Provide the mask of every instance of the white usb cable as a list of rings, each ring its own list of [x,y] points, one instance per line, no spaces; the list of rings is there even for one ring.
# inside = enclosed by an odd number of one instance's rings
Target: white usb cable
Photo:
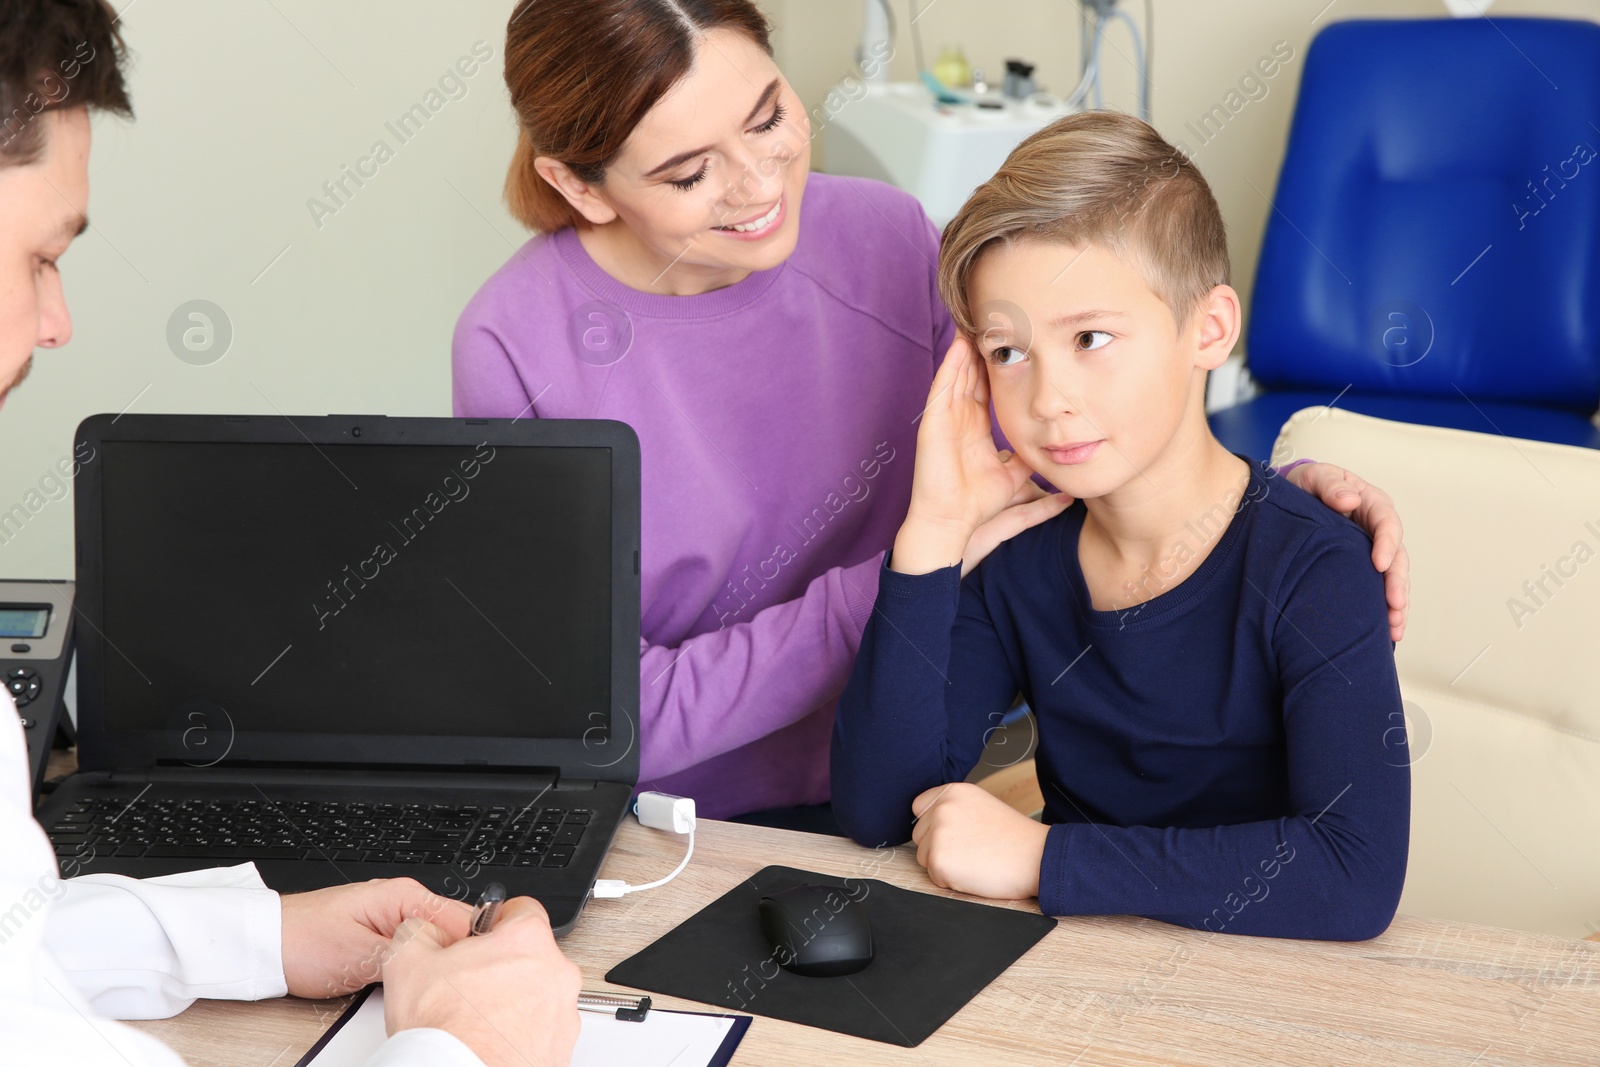
[[[634,886],[620,879],[601,879],[596,881],[592,890],[592,896],[597,899],[613,899],[635,892],[656,888],[669,882],[685,869],[693,853],[695,821],[695,801],[691,798],[683,798],[653,791],[641,793],[635,800],[633,810],[642,825],[688,835],[688,848],[682,861],[669,875],[648,884]]]

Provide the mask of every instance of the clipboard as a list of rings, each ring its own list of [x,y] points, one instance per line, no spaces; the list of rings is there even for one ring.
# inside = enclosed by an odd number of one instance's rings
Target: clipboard
[[[655,1063],[677,1067],[726,1067],[751,1024],[752,1016],[711,1012],[687,1012],[650,1008],[643,1022],[626,1021],[603,1013],[579,1012],[582,1029],[571,1063],[573,1067],[597,1067],[619,1063],[648,1067]],[[299,1067],[342,1067],[363,1064],[387,1039],[382,1016],[382,985],[373,985],[360,992],[333,1024],[294,1066]],[[640,1057],[660,1056],[658,1060]]]

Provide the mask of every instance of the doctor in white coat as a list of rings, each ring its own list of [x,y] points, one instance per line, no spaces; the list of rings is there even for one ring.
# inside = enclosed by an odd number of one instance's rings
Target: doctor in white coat
[[[466,939],[467,906],[438,897],[411,879],[373,881],[283,897],[264,886],[252,863],[143,881],[103,873],[63,879],[47,836],[32,816],[25,739],[9,693],[0,699],[0,1062],[172,1067],[183,1062],[171,1049],[139,1030],[110,1020],[168,1018],[201,997],[250,1000],[281,996],[327,997],[352,991],[381,971],[389,1039],[368,1067],[567,1064],[576,1039],[579,972],[557,949],[544,909],[527,897],[508,902],[491,934]],[[120,70],[124,50],[105,0],[0,0],[0,405],[27,373],[34,349],[64,346],[72,332],[56,262],[86,225],[91,108],[132,115]]]

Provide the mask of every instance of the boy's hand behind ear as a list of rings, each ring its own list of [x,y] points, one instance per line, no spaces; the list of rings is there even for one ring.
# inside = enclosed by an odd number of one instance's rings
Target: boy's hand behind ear
[[[1029,528],[1056,516],[1073,504],[1075,498],[1065,493],[1048,493],[1030,479],[1025,481],[1005,509],[973,532],[962,559],[962,576],[964,577],[1001,543]]]
[[[987,376],[979,357],[965,338],[957,336],[934,378],[919,429],[911,501],[906,519],[897,536],[890,562],[892,570],[921,575],[962,561],[964,574],[999,542],[1050,515],[1050,506],[1022,494],[1032,472],[1017,456],[996,450],[991,433]],[[974,558],[969,558],[969,546],[976,532],[1016,503],[1028,507],[988,531]]]

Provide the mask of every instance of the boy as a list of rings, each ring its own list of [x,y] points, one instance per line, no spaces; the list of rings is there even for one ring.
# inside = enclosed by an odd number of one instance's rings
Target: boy
[[[1136,914],[1228,933],[1353,940],[1376,937],[1392,920],[1404,877],[1409,831],[1409,771],[1382,738],[1402,716],[1381,580],[1367,561],[1371,546],[1355,526],[1253,460],[1228,453],[1210,434],[1204,411],[1205,374],[1227,358],[1241,329],[1222,219],[1204,177],[1146,123],[1113,112],[1087,112],[1061,120],[1022,143],[944,232],[940,289],[961,330],[934,381],[919,433],[911,504],[883,572],[875,610],[839,708],[832,747],[833,806],[845,831],[865,846],[912,839],[934,884],[996,899],[1035,896],[1046,914]],[[1044,823],[1035,823],[964,779],[980,757],[987,732],[1020,691],[1037,716]],[[1035,471],[1079,503],[999,546],[972,575],[971,533],[1000,511]],[[996,453],[990,435],[989,400],[1014,453]]]

